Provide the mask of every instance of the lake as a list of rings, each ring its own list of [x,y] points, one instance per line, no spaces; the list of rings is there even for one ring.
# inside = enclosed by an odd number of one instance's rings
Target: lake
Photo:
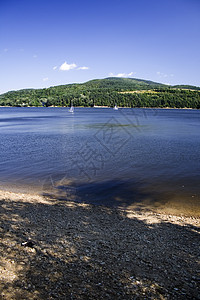
[[[74,114],[69,113],[69,108],[16,108],[0,107],[0,188],[15,191],[48,194],[57,198],[82,202],[111,206],[134,207],[136,204],[139,209],[144,204],[149,205],[182,208],[190,208],[194,211],[199,210],[200,182],[200,111],[185,109],[133,109],[123,108],[116,111],[110,108],[75,108]]]

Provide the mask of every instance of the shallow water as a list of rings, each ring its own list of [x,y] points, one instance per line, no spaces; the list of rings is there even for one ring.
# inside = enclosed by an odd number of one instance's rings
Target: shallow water
[[[165,205],[171,201],[181,206],[185,203],[197,210],[199,206],[200,183],[200,110],[159,109],[121,109],[117,111],[107,108],[75,108],[75,114],[70,114],[67,108],[0,108],[0,187],[21,191],[34,191],[46,194],[53,194],[57,197],[91,203],[130,207],[135,203],[145,203]]]

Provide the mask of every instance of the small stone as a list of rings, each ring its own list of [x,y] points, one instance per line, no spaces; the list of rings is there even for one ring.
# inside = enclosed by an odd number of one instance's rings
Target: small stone
[[[36,244],[34,242],[30,241],[24,241],[26,242],[22,242],[21,245],[22,246],[27,247],[31,247],[31,248]]]

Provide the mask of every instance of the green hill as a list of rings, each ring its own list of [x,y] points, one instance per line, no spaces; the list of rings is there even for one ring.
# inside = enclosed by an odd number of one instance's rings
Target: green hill
[[[173,88],[181,89],[194,90],[200,90],[200,87],[188,85],[174,85]]]
[[[181,85],[171,86],[147,80],[132,78],[128,78],[108,77],[110,78],[92,80],[84,83],[78,84],[77,83],[57,86],[41,89],[24,89],[16,91],[11,91],[0,95],[0,106],[69,106],[72,101],[73,101],[74,106],[83,106],[106,105],[112,107],[115,103],[119,106],[124,107],[181,107],[200,108],[200,88],[187,85]]]
[[[166,85],[158,83],[151,81],[133,78],[124,78],[112,77],[108,77],[110,78],[92,80],[85,83],[84,84],[85,87],[96,88],[100,88],[109,89],[117,91],[136,90],[145,90],[157,88],[162,87],[166,87]]]

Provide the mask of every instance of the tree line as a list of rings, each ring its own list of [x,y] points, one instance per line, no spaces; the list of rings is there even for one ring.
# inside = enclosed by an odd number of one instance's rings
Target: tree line
[[[109,79],[93,80],[83,84],[71,84],[47,88],[41,89],[26,89],[17,91],[13,91],[0,95],[0,106],[12,106],[19,107],[34,106],[38,107],[43,106],[47,107],[52,106],[65,107],[69,106],[73,103],[74,106],[92,107],[95,106],[107,106],[112,107],[116,104],[120,107],[150,107],[191,108],[200,109],[200,90],[197,86],[190,89],[186,89],[190,86],[176,86],[178,87],[169,86],[148,81],[132,79],[108,78]]]

